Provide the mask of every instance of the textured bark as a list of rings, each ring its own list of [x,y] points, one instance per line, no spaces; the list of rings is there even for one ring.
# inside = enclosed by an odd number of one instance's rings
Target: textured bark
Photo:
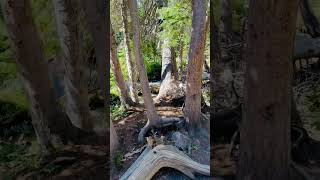
[[[18,0],[13,2],[8,0],[4,2],[6,11],[6,22],[10,38],[13,42],[16,59],[15,57],[16,62],[19,67],[19,72],[22,78],[28,98],[32,118],[32,122],[42,149],[47,150],[51,150],[51,140],[54,134],[65,143],[71,141],[76,144],[93,144],[106,143],[101,138],[97,136],[92,132],[86,132],[74,126],[70,122],[59,109],[57,103],[54,98],[54,93],[48,73],[48,67],[46,63],[40,38],[32,18],[31,12],[30,1],[28,0]]]
[[[173,48],[169,46],[169,40],[167,39],[163,41],[162,50],[162,66],[161,79],[161,83],[158,95],[155,100],[155,102],[159,102],[160,101],[164,98],[174,99],[183,96],[183,95],[180,88],[179,88],[177,80],[178,80],[178,75],[175,58],[175,53]]]
[[[132,58],[132,53],[130,45],[130,41],[129,28],[128,21],[127,16],[128,18],[127,9],[127,0],[122,0],[121,9],[122,20],[124,35],[125,54],[126,56],[127,69],[129,81],[131,85],[130,89],[130,93],[131,97],[134,102],[138,102],[138,98],[137,91],[138,93],[137,86],[137,73],[135,64],[133,59]]]
[[[81,48],[81,43],[79,22],[80,12],[79,1],[75,0],[53,0],[54,7],[58,34],[59,35],[60,43],[63,53],[64,57],[65,71],[65,76],[64,80],[65,86],[65,104],[66,112],[68,116],[74,125],[80,128],[87,129],[93,129],[93,123],[89,111],[88,95],[87,80],[87,76],[85,70],[85,60],[82,56]]]
[[[15,54],[15,60],[19,68],[21,77],[28,97],[33,126],[35,130],[39,143],[43,151],[47,153],[51,152],[53,149],[50,139],[50,131],[48,127],[48,121],[55,117],[55,109],[56,109],[53,97],[53,90],[51,86],[48,74],[47,75],[48,69],[44,61],[44,54],[42,48],[41,41],[32,17],[32,12],[29,0],[21,0],[15,1],[5,0],[2,5],[5,18],[5,22],[8,30],[9,36],[13,43]]]
[[[82,0],[83,7],[86,14],[86,18],[88,22],[88,29],[89,29],[94,41],[95,55],[97,60],[98,68],[100,90],[101,90],[104,101],[106,101],[107,91],[109,91],[106,84],[108,80],[106,76],[110,73],[109,66],[110,66],[109,62],[109,55],[107,54],[108,44],[107,37],[109,36],[108,32],[107,17],[107,1],[95,0],[94,1]]]
[[[289,180],[290,146],[290,127],[291,97],[292,57],[294,42],[295,29],[299,0],[280,0],[276,1],[262,0],[260,1],[250,1],[248,24],[248,39],[247,56],[246,79],[246,92],[244,104],[244,116],[240,131],[241,136],[240,143],[240,157],[238,177],[241,180],[276,180],[280,179]]]
[[[306,28],[308,33],[314,38],[320,36],[320,24],[317,18],[313,12],[313,11],[310,6],[309,1],[310,0],[301,0],[300,5],[300,11]]]
[[[221,40],[223,44],[223,46],[227,46],[230,45],[232,37],[232,9],[231,0],[222,0],[220,1],[221,5],[221,19],[220,24]]]
[[[192,8],[193,12],[192,19],[192,27],[190,47],[188,57],[189,55],[189,59],[187,73],[187,79],[186,96],[184,112],[186,117],[187,125],[188,123],[189,132],[192,136],[195,135],[196,130],[200,124],[201,120],[201,97],[202,77],[202,73],[204,54],[206,38],[207,25],[206,21],[210,20],[206,16],[207,2],[205,1],[192,1]]]
[[[117,85],[119,89],[120,93],[121,100],[124,106],[127,108],[130,106],[133,106],[134,103],[133,102],[129,95],[129,92],[125,83],[122,73],[120,64],[118,58],[117,53],[117,49],[115,35],[112,29],[111,30],[111,35],[110,39],[111,49],[111,63],[113,72],[116,82]]]
[[[152,126],[157,126],[161,123],[160,118],[157,113],[153,101],[149,87],[149,83],[141,53],[141,41],[139,23],[137,12],[138,12],[137,5],[137,1],[135,0],[129,0],[129,9],[132,21],[133,30],[134,38],[134,43],[135,57],[139,73],[142,91],[146,113],[148,120],[147,124],[146,125],[141,131],[139,135],[139,142],[143,141],[143,137],[145,132]]]
[[[182,34],[180,38],[179,49],[179,69],[180,79],[179,77],[180,81],[182,79],[181,76],[182,78],[183,68],[183,56],[184,50],[183,52],[184,48],[183,33]]]

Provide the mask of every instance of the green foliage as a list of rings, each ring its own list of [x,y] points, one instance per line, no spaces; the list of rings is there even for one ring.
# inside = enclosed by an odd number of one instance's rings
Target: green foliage
[[[23,170],[28,170],[35,169],[40,167],[41,157],[41,153],[38,153],[38,155],[34,154],[34,151],[32,155],[28,152],[28,148],[26,145],[10,144],[2,144],[0,147],[0,164],[10,168],[10,170],[7,175],[8,177],[12,177],[16,175],[15,173],[20,172]]]
[[[177,47],[179,45],[179,41],[183,38],[184,44],[189,44],[190,40],[191,24],[192,13],[191,4],[190,0],[169,0],[168,5],[167,7],[162,7],[164,8],[159,9],[160,19],[164,20],[163,21],[161,25],[162,31],[160,35],[160,36],[162,40],[167,39],[171,40],[170,41],[170,45],[173,47]]]
[[[112,119],[113,121],[117,121],[123,118],[128,116],[128,114],[125,108],[119,104],[111,106],[111,113]]]
[[[123,160],[122,162],[123,157],[122,153],[118,151],[116,151],[114,155],[113,162],[116,168],[119,170],[123,168]]]

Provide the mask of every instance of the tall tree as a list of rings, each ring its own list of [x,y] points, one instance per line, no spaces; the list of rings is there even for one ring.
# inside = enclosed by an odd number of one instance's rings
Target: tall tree
[[[139,73],[142,91],[146,113],[148,120],[147,124],[142,129],[140,133],[138,138],[141,143],[144,139],[145,133],[153,126],[157,126],[161,125],[161,120],[156,111],[151,94],[149,86],[149,83],[145,68],[142,57],[141,50],[141,41],[140,32],[139,21],[137,13],[138,11],[137,4],[136,0],[129,0],[129,9],[132,21],[133,30],[134,42],[135,57]]]
[[[240,158],[239,171],[238,175],[240,180],[276,180],[280,179],[289,180],[290,148],[290,124],[291,90],[292,58],[296,23],[299,0],[281,0],[275,1],[261,0],[259,1],[250,1],[249,5],[247,58],[246,77],[246,92],[244,106],[244,116],[240,131],[241,132],[240,147]]]
[[[112,29],[111,30],[110,38],[111,50],[111,63],[116,83],[119,89],[120,93],[121,100],[123,105],[127,108],[130,106],[133,106],[134,103],[133,102],[129,95],[129,93],[123,77],[120,64],[118,59],[117,50],[116,40],[115,35]]]
[[[87,129],[93,129],[93,122],[89,110],[88,95],[87,78],[85,70],[85,60],[82,53],[80,27],[80,1],[74,0],[53,0],[57,29],[60,41],[61,48],[63,52],[64,57],[65,71],[65,76],[64,80],[65,86],[65,104],[66,112],[73,124],[80,128]]]
[[[193,12],[192,17],[192,27],[190,47],[188,56],[189,56],[188,68],[187,69],[187,79],[186,96],[184,112],[185,114],[189,130],[189,133],[193,136],[200,125],[199,122],[201,122],[201,98],[202,76],[202,72],[205,46],[206,38],[206,34],[208,26],[207,20],[209,21],[208,17],[206,13],[207,7],[207,1],[200,1],[192,0],[192,8]]]
[[[19,72],[21,76],[28,98],[32,118],[32,122],[40,144],[44,151],[51,151],[53,142],[51,140],[53,136],[57,136],[64,143],[71,141],[76,144],[99,143],[99,142],[103,143],[106,141],[103,141],[92,132],[86,132],[74,126],[59,109],[57,103],[54,98],[54,93],[48,73],[48,67],[45,61],[44,53],[39,35],[33,20],[31,11],[30,0],[19,0],[15,1],[5,0],[7,1],[2,1],[6,19],[6,24],[9,34],[9,36],[13,43],[13,47],[15,51],[15,60],[19,68]],[[97,140],[92,143],[92,139]]]
[[[131,97],[134,102],[138,102],[138,98],[137,91],[138,93],[137,86],[137,73],[135,64],[133,59],[132,58],[132,53],[130,43],[129,27],[128,22],[127,6],[127,2],[126,0],[122,0],[121,5],[121,12],[124,35],[124,40],[125,52],[127,68],[128,75],[129,81],[131,85],[130,89],[130,93]]]
[[[30,2],[29,0],[12,1],[5,0],[2,5],[5,18],[5,22],[8,30],[9,36],[12,41],[15,54],[15,60],[19,68],[21,77],[28,97],[33,126],[35,130],[39,143],[42,149],[45,153],[49,153],[53,150],[53,146],[51,142],[51,137],[48,122],[50,119],[55,117],[54,111],[56,107],[53,98],[53,91],[51,87],[49,77],[47,73],[48,69],[44,61],[44,56],[42,48],[41,41],[34,22],[32,18],[32,14]]]

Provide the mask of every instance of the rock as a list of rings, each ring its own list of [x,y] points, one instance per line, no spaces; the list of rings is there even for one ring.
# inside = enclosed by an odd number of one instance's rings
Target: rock
[[[184,151],[187,150],[191,141],[189,137],[179,132],[174,132],[172,135],[171,139],[175,142],[175,146],[180,149]]]

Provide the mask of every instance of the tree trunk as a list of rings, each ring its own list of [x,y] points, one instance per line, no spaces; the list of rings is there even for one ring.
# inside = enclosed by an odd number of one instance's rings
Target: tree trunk
[[[183,68],[183,51],[184,47],[183,34],[182,34],[179,41],[180,41],[179,46],[179,68],[180,80],[182,80]]]
[[[310,6],[309,1],[310,0],[301,0],[300,5],[300,11],[306,28],[308,33],[314,38],[319,37],[320,35],[320,24],[317,18],[314,14],[313,11]]]
[[[192,1],[192,8],[193,12],[192,23],[192,27],[190,47],[188,57],[189,55],[189,59],[187,73],[187,79],[186,96],[184,112],[185,114],[189,130],[189,133],[193,136],[198,128],[199,124],[201,121],[201,97],[202,77],[202,73],[204,54],[206,38],[207,26],[206,20],[207,21],[209,20],[206,15],[207,3],[206,1]]]
[[[40,38],[32,18],[31,12],[30,1],[28,0],[11,1],[7,0],[4,7],[6,19],[6,23],[10,38],[13,43],[16,57],[15,59],[19,69],[28,98],[32,118],[32,122],[40,144],[44,151],[50,151],[52,147],[50,140],[55,134],[65,143],[71,141],[76,144],[99,143],[98,141],[102,139],[98,137],[92,132],[85,132],[78,128],[74,127],[71,123],[58,108],[58,105],[54,98],[54,93],[48,73],[48,67],[46,63]],[[92,139],[97,140],[92,143]],[[105,143],[105,141],[101,141],[101,143]]]
[[[106,24],[107,18],[107,1],[95,0],[93,1],[83,0],[82,5],[84,9],[88,23],[88,27],[92,36],[94,41],[95,55],[97,60],[98,68],[100,90],[102,91],[102,95],[105,103],[106,103],[107,91],[110,91],[107,88],[107,82],[110,81],[106,78],[110,72],[109,65],[110,67],[109,60],[109,56],[107,52],[108,48],[108,42],[109,33],[107,23]]]
[[[123,105],[127,108],[134,105],[134,104],[131,98],[130,98],[128,90],[123,77],[120,64],[118,58],[117,51],[117,47],[116,42],[115,35],[112,29],[111,30],[111,35],[110,39],[111,49],[111,63],[116,83],[119,89],[121,100]]]
[[[79,24],[80,11],[79,2],[76,0],[53,0],[54,7],[58,34],[60,39],[60,44],[63,52],[65,65],[65,76],[64,80],[65,84],[65,104],[66,112],[68,116],[74,125],[80,128],[87,129],[93,129],[93,123],[89,111],[88,94],[87,81],[87,77],[85,71],[85,60],[82,56],[81,47],[80,29]]]
[[[117,146],[119,145],[118,138],[117,134],[114,128],[114,126],[112,120],[110,120],[110,154],[113,155],[115,150],[116,150]]]
[[[140,30],[138,17],[137,12],[138,12],[137,5],[137,1],[135,0],[129,0],[129,9],[132,21],[134,40],[135,57],[139,73],[142,90],[142,91],[146,113],[148,120],[147,124],[146,125],[141,131],[139,135],[139,141],[142,142],[146,131],[152,126],[158,126],[160,122],[160,118],[157,113],[153,101],[149,87],[149,83],[141,53],[141,43]]]
[[[250,1],[248,24],[248,39],[247,56],[246,79],[246,92],[244,104],[244,120],[242,123],[240,131],[241,136],[240,143],[240,159],[238,176],[240,180],[276,180],[280,179],[289,180],[290,148],[290,124],[291,96],[292,58],[295,30],[299,0],[280,0],[276,1],[262,0],[260,1]]]
[[[228,54],[226,49],[225,48],[229,46],[231,44],[232,38],[232,7],[231,0],[221,0],[221,19],[220,23],[221,41],[221,45],[223,48],[222,55],[224,60],[228,58]]]
[[[29,0],[11,1],[7,0],[3,2],[2,6],[5,18],[5,22],[8,30],[9,36],[13,43],[15,54],[15,60],[19,68],[21,77],[28,97],[30,110],[32,119],[32,123],[40,145],[42,149],[45,153],[49,153],[53,150],[53,146],[50,139],[51,139],[50,131],[48,128],[48,121],[55,116],[54,110],[56,109],[53,97],[53,90],[51,86],[48,74],[47,75],[48,69],[44,61],[44,54],[42,48],[41,41],[32,17],[32,12]]]
[[[131,85],[130,90],[130,94],[133,101],[137,103],[138,102],[138,98],[137,91],[138,93],[137,86],[137,73],[135,64],[133,59],[132,58],[132,53],[130,45],[130,39],[128,22],[127,17],[128,17],[127,10],[127,2],[126,0],[122,0],[121,9],[122,20],[124,35],[124,40],[126,59],[127,69],[129,81]]]
[[[167,100],[171,100],[183,96],[181,91],[177,83],[178,75],[175,58],[175,53],[173,48],[169,46],[169,41],[170,40],[166,39],[163,44],[162,47],[162,66],[161,79],[161,83],[158,95],[155,100],[156,103],[160,103],[160,101]]]

